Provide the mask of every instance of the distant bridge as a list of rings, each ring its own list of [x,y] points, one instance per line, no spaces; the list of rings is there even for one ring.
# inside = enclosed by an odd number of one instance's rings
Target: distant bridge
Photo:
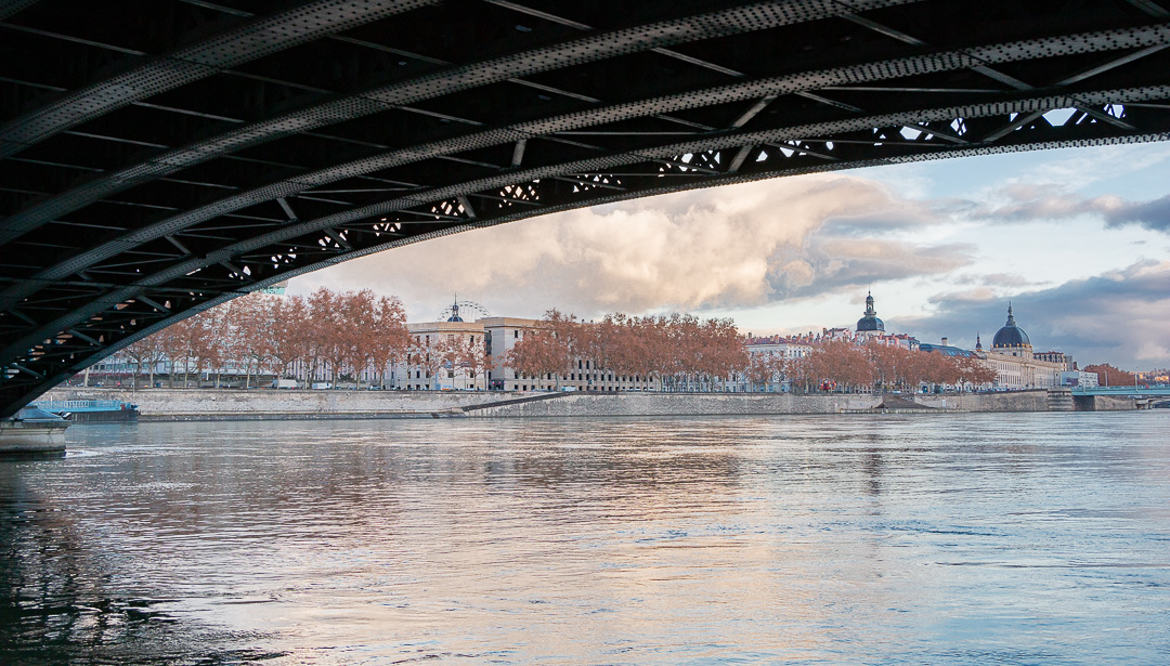
[[[1152,397],[1163,396],[1170,397],[1170,387],[1166,386],[1158,386],[1152,387],[1151,386],[1124,386],[1092,387],[1088,388],[1082,387],[1076,387],[1072,389],[1073,395],[1110,395],[1144,397]]]
[[[0,0],[0,417],[105,355],[196,312],[298,274],[410,242],[566,209],[724,183],[893,163],[1047,148],[1158,141],[1170,138],[1170,12],[1164,0],[773,0],[646,0],[638,2],[319,0],[288,3],[247,0],[164,0],[142,3]]]

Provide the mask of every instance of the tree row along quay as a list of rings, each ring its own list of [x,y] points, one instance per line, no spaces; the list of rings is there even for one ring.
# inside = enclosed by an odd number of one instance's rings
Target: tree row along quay
[[[702,320],[690,314],[636,316],[614,313],[590,323],[553,309],[547,312],[534,329],[528,330],[502,361],[521,379],[539,380],[549,389],[584,366],[612,380],[632,381],[666,391],[725,391],[733,386],[758,391],[785,381],[793,390],[820,391],[918,390],[922,385],[977,387],[992,384],[996,374],[976,357],[950,356],[876,343],[861,344],[842,340],[802,340],[812,351],[797,359],[769,353],[747,353],[747,341],[730,318]],[[391,368],[405,366],[430,378],[456,368],[470,378],[484,377],[495,364],[483,336],[441,335],[432,343],[417,341],[408,331],[404,307],[398,298],[379,297],[369,290],[337,292],[322,287],[306,297],[253,293],[194,316],[128,346],[122,353],[132,366],[131,385],[145,375],[153,387],[157,372],[164,372],[171,389],[208,375],[218,387],[225,372],[244,377],[243,388],[250,388],[259,376],[345,382],[355,388],[386,385]],[[1133,384],[1133,375],[1107,365],[1086,367],[1109,385]]]
[[[648,378],[665,391],[721,391],[730,383],[742,384],[741,378],[753,389],[786,380],[803,391],[829,390],[855,392],[877,388],[917,390],[921,384],[978,386],[994,382],[996,373],[974,357],[953,357],[880,344],[857,344],[839,339],[809,342],[812,352],[796,359],[767,353],[747,354],[746,341],[729,318],[701,320],[690,315],[632,317],[621,314],[608,315],[597,322],[583,322],[552,309],[544,316],[542,329],[528,333],[512,350],[511,364],[520,375],[537,379],[563,377],[584,360],[620,377]]]
[[[360,386],[363,380],[378,384],[384,383],[387,369],[419,352],[407,330],[405,311],[398,298],[377,297],[371,290],[339,293],[322,287],[307,297],[284,297],[257,292],[236,299],[179,322],[126,347],[122,353],[134,364],[133,383],[145,371],[153,387],[156,369],[165,367],[169,386],[174,389],[178,377],[186,388],[193,374],[197,381],[205,372],[215,376],[216,387],[229,367],[244,373],[244,388],[250,387],[254,378],[264,375],[291,377],[295,373],[307,378],[352,379]]]

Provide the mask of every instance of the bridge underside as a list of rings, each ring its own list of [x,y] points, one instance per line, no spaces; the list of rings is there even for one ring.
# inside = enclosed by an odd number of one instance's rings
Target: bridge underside
[[[1170,130],[1170,12],[1163,0],[841,0],[616,2],[373,0],[214,0],[79,3],[62,0],[0,0],[0,392],[0,417],[88,365],[149,333],[233,297],[317,268],[431,237],[598,203],[746,180],[891,163],[1034,149],[1165,140]]]

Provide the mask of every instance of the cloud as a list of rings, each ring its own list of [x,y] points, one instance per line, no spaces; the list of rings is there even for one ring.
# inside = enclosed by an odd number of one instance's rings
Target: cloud
[[[484,302],[493,312],[536,315],[553,306],[587,316],[612,310],[709,309],[759,306],[782,298],[807,296],[847,285],[862,285],[888,279],[945,272],[971,262],[971,248],[964,245],[930,245],[883,238],[859,239],[857,235],[868,228],[870,235],[926,224],[933,219],[928,208],[898,197],[876,182],[835,174],[776,180],[668,195],[546,216],[428,241],[354,261],[296,280],[294,290],[306,291],[321,283],[344,289],[370,287],[437,311],[455,293]],[[426,310],[412,313],[417,317],[434,316]]]
[[[1127,224],[1135,224],[1152,230],[1170,233],[1170,195],[1155,200],[1138,203],[1122,203],[1112,210],[1107,212],[1105,216],[1110,226],[1121,226]]]
[[[1016,294],[1011,297],[1018,322],[1028,333],[1037,351],[1057,349],[1073,354],[1082,365],[1105,360],[1133,368],[1166,367],[1170,362],[1170,261],[1143,260],[1122,269],[1106,272],[1090,278],[1070,281],[1053,288]],[[985,345],[989,345],[992,334],[1005,323],[1007,298],[984,289],[976,288],[971,290],[941,293],[930,300],[940,306],[936,314],[915,318],[899,318],[898,323],[924,341],[933,341],[944,335],[971,346],[977,331],[982,332]]]
[[[1033,220],[1051,220],[1088,215],[1099,216],[1110,227],[1133,225],[1160,232],[1170,233],[1170,195],[1153,200],[1141,202],[1128,201],[1116,196],[1108,195],[1093,197],[1084,197],[1077,195],[1058,185],[1032,184],[1017,184],[1004,187],[996,193],[995,199],[998,203],[978,204],[970,201],[961,211],[973,218],[1002,222],[1017,222]]]
[[[1016,288],[1032,286],[1036,286],[1040,283],[1028,279],[1017,273],[1001,273],[977,274],[962,274],[951,277],[950,282],[957,285],[969,285],[973,284],[985,287],[995,286]]]
[[[870,238],[864,239],[833,236],[812,237],[808,244],[801,249],[802,261],[808,268],[798,274],[802,279],[798,282],[789,279],[792,273],[783,270],[771,276],[773,291],[778,297],[806,297],[852,287],[862,287],[879,282],[918,276],[943,274],[971,263],[975,248],[967,244],[920,245],[902,241]]]

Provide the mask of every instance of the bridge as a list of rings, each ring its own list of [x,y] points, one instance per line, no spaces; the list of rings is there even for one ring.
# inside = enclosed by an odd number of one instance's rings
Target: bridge
[[[1150,386],[1139,385],[1135,386],[1126,386],[1074,387],[1071,391],[1073,395],[1109,395],[1143,397],[1170,397],[1170,386]]]
[[[573,208],[725,183],[894,163],[1061,147],[1160,141],[1170,137],[1170,8],[1166,0],[690,0],[615,2],[380,0],[168,0],[79,3],[60,0],[0,0],[0,416],[8,415],[48,388],[135,340],[231,298],[348,259],[439,236]]]

